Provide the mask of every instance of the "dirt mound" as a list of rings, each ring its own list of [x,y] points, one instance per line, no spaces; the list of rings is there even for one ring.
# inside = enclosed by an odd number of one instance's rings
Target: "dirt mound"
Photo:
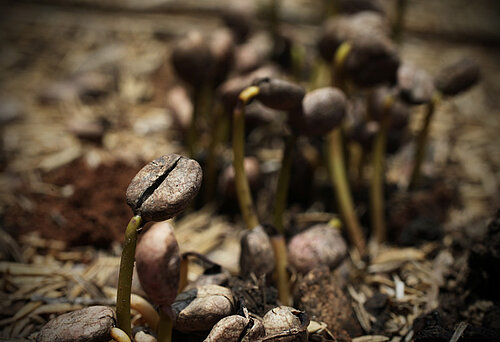
[[[88,245],[93,245],[99,248],[107,248],[112,241],[123,239],[123,233],[132,213],[125,200],[125,191],[130,181],[139,169],[119,162],[108,165],[101,165],[94,169],[90,168],[84,160],[79,159],[63,167],[44,176],[42,181],[60,187],[66,186],[73,193],[67,197],[44,194],[35,194],[26,190],[25,196],[35,205],[31,212],[16,205],[8,210],[4,219],[7,230],[14,236],[33,231],[38,231],[42,237],[65,241],[69,246]]]

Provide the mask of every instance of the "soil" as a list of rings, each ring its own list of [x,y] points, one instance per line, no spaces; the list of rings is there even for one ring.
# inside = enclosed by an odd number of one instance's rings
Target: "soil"
[[[35,230],[44,238],[64,241],[69,246],[75,246],[92,245],[98,248],[108,248],[113,241],[123,241],[124,230],[132,213],[125,200],[125,192],[131,180],[139,169],[128,165],[122,162],[115,162],[108,165],[103,164],[94,169],[90,168],[84,159],[77,160],[43,176],[42,181],[60,187],[71,186],[74,192],[68,197],[46,194],[36,194],[25,189],[20,192],[35,205],[31,212],[26,212],[20,206],[15,205],[8,209],[4,218],[6,230],[16,237]]]

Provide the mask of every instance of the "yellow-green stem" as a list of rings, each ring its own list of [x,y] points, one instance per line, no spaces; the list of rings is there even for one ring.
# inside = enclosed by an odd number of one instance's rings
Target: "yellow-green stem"
[[[440,94],[436,93],[431,100],[427,105],[423,126],[417,138],[416,152],[415,152],[413,169],[408,188],[411,192],[418,184],[420,178],[421,172],[421,167],[425,154],[426,150],[431,119],[432,119],[436,106],[440,100]]]
[[[117,322],[117,327],[124,331],[127,335],[131,336],[132,331],[131,329],[130,306],[131,287],[134,264],[136,244],[138,233],[138,229],[140,228],[142,219],[138,214],[130,220],[126,229],[124,242],[120,265],[119,276],[117,291],[117,302],[116,306]]]
[[[385,100],[380,125],[380,129],[376,137],[373,148],[372,157],[372,169],[370,195],[370,209],[373,236],[374,236],[376,242],[381,243],[385,242],[387,233],[386,230],[385,211],[384,196],[384,180],[385,158],[387,141],[387,137],[391,119],[390,112],[394,100],[392,96],[388,96]]]
[[[160,321],[158,327],[158,342],[171,342],[172,340],[172,335],[173,323],[169,316],[163,312],[164,311],[160,309]]]
[[[341,215],[346,225],[348,237],[352,243],[357,249],[362,256],[365,251],[366,242],[359,222],[355,211],[352,197],[347,179],[343,153],[343,145],[341,128],[338,127],[333,129],[328,136],[328,162],[330,178],[334,186],[337,199]]]
[[[285,209],[287,201],[290,176],[291,164],[292,166],[293,153],[297,139],[296,135],[292,133],[286,138],[285,143],[285,149],[284,149],[280,172],[279,171],[276,193],[275,197],[274,216],[273,223],[276,228],[280,234],[284,234],[284,229],[283,216]]]
[[[271,237],[271,242],[275,256],[275,279],[278,290],[279,299],[282,305],[291,305],[289,279],[287,269],[287,254],[286,243],[283,235],[279,234]]]
[[[260,224],[255,211],[248,181],[244,168],[244,161],[245,151],[244,147],[245,141],[245,107],[247,103],[259,93],[259,88],[255,86],[252,86],[247,88],[240,93],[238,102],[233,112],[233,133],[232,137],[233,153],[233,165],[235,173],[235,182],[240,209],[247,229],[252,229]]]

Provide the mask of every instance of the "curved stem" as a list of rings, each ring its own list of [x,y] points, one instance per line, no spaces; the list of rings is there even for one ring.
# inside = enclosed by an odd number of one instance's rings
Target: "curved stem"
[[[131,292],[131,287],[135,256],[136,243],[138,234],[138,229],[140,228],[142,220],[141,216],[137,215],[130,220],[126,229],[124,242],[120,265],[119,276],[117,291],[117,301],[116,305],[117,323],[117,327],[124,331],[127,335],[131,336],[130,300]]]
[[[284,149],[280,172],[279,172],[276,192],[274,214],[273,223],[276,228],[280,234],[284,234],[283,216],[287,201],[289,184],[290,178],[290,173],[292,162],[293,152],[296,144],[297,136],[292,133],[286,138],[285,143],[285,149]]]
[[[157,312],[151,304],[145,299],[140,296],[135,294],[131,294],[131,308],[137,311],[141,314],[142,318],[154,332],[157,330],[159,320],[159,316]]]
[[[347,179],[343,154],[343,145],[341,128],[337,127],[331,131],[328,137],[328,162],[330,178],[335,187],[335,191],[341,215],[346,225],[348,237],[352,243],[357,249],[362,256],[365,251],[366,242],[359,222],[355,211],[352,196],[349,187]]]
[[[430,127],[430,123],[434,113],[436,105],[437,105],[440,99],[440,94],[435,94],[432,99],[427,105],[425,117],[424,121],[423,126],[417,138],[416,152],[414,158],[414,165],[408,188],[412,192],[418,184],[421,174],[421,166],[424,158],[427,145],[429,131]]]
[[[384,197],[384,179],[385,157],[387,141],[387,137],[390,124],[390,113],[394,99],[391,95],[385,99],[380,129],[375,139],[372,156],[372,170],[370,194],[370,209],[373,234],[376,242],[381,243],[385,241],[387,233],[386,230]]]
[[[279,298],[282,305],[291,305],[289,279],[287,269],[287,254],[286,243],[283,235],[279,234],[271,237],[270,241],[275,255],[275,279],[278,290]]]
[[[160,311],[160,321],[158,327],[158,342],[171,342],[172,340],[172,335],[173,323],[170,317],[161,310]]]
[[[244,168],[244,154],[245,112],[245,107],[247,103],[259,93],[259,88],[255,86],[250,86],[240,93],[238,102],[233,112],[233,133],[232,137],[233,151],[233,165],[235,173],[235,182],[240,209],[247,229],[252,229],[260,224],[255,211],[247,177]]]

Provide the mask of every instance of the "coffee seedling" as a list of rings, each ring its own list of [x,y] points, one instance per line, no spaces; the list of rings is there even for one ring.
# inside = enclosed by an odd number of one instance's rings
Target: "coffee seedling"
[[[465,58],[444,68],[438,75],[435,80],[435,86],[437,90],[433,94],[432,99],[428,103],[423,125],[417,137],[417,145],[414,160],[414,165],[408,188],[410,190],[414,190],[417,185],[420,178],[420,173],[421,165],[423,161],[429,133],[430,123],[434,113],[435,108],[444,96],[451,97],[463,92],[467,90],[478,82],[480,78],[480,72],[478,64],[475,61]]]
[[[133,211],[134,215],[127,226],[120,265],[117,295],[117,326],[131,336],[130,303],[131,286],[137,238],[139,229],[144,222],[151,221],[162,221],[174,217],[186,208],[199,190],[201,184],[202,174],[201,168],[197,162],[179,155],[172,154],[163,156],[151,162],[142,168],[132,180],[126,192],[127,202]]]
[[[395,47],[387,36],[387,25],[383,18],[373,12],[348,16],[336,21],[332,20],[326,25],[318,45],[321,55],[332,63],[332,84],[337,86],[346,92],[348,88],[349,81],[360,87],[368,87],[385,82],[394,83],[396,78],[396,72],[399,65],[399,60]],[[336,189],[337,198],[344,198],[340,203],[341,214],[346,222],[348,230],[361,232],[360,224],[356,215],[346,174],[346,170],[343,153],[343,133],[340,125],[329,134],[328,141],[328,154],[331,177]],[[364,252],[364,246],[358,245],[358,250],[362,255]]]
[[[178,76],[193,88],[193,93],[192,99],[193,105],[193,112],[188,133],[188,138],[187,140],[189,155],[192,159],[195,155],[197,146],[197,129],[196,125],[200,115],[202,105],[206,99],[205,93],[208,91],[210,82],[213,78],[213,68],[215,61],[209,46],[199,32],[190,32],[185,38],[179,41],[173,50],[171,58],[173,66]]]
[[[301,87],[285,81],[267,78],[256,79],[254,85],[247,88],[240,93],[239,100],[233,112],[233,152],[234,156],[233,163],[235,174],[236,185],[240,207],[247,227],[256,232],[249,232],[242,238],[242,252],[240,262],[243,273],[251,270],[246,267],[250,267],[258,261],[263,266],[256,266],[256,270],[269,269],[269,260],[253,258],[255,250],[256,256],[263,253],[263,245],[254,245],[249,242],[255,240],[264,241],[264,235],[260,238],[251,238],[251,234],[261,234],[259,230],[253,229],[259,226],[259,221],[255,212],[247,178],[244,169],[244,119],[245,107],[248,102],[255,98],[259,99],[264,105],[276,110],[290,110],[300,105],[305,92]],[[274,237],[271,241],[275,256],[276,264],[277,283],[281,300],[286,304],[289,300],[288,277],[286,269],[286,247],[284,238],[281,234]],[[284,198],[286,199],[286,189],[279,189],[285,192]]]
[[[370,210],[373,236],[376,242],[381,243],[386,240],[385,205],[384,196],[384,176],[385,160],[387,145],[387,139],[391,123],[393,117],[407,117],[408,109],[402,102],[398,101],[394,90],[384,88],[380,88],[372,94],[370,101],[369,110],[372,116],[379,124],[379,128],[373,144],[372,155],[372,170],[370,188]]]
[[[338,145],[334,143],[338,139],[331,139],[331,134],[336,135],[339,130],[339,126],[345,116],[347,100],[343,92],[336,88],[330,87],[325,87],[307,93],[302,102],[302,107],[299,111],[295,111],[290,117],[292,127],[301,132],[307,136],[321,136],[329,134],[329,153],[330,175],[335,186],[337,198],[342,216],[346,223],[348,236],[355,247],[362,253],[365,247],[365,240],[360,226],[355,215],[348,185],[343,167],[339,169],[338,165],[343,164],[343,160],[336,160],[335,158],[342,155],[337,152]]]

